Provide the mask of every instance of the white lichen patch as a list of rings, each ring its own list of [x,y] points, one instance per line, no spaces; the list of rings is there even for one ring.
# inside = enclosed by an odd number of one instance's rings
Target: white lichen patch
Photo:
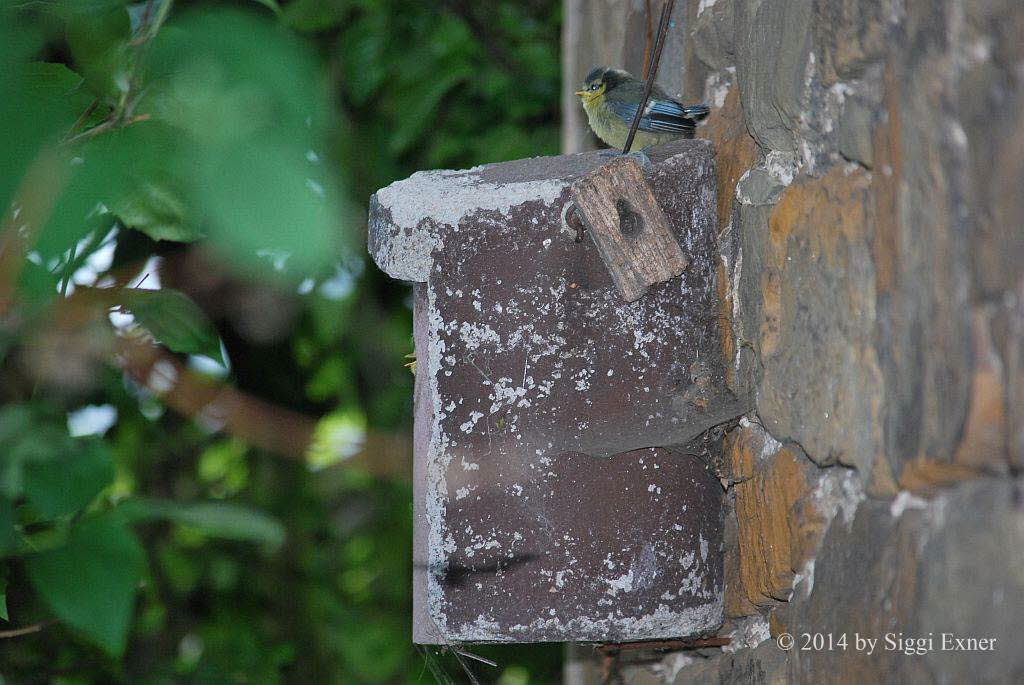
[[[503,377],[494,382],[493,391],[489,396],[492,401],[489,412],[494,414],[505,409],[516,406],[530,406],[529,401],[525,400],[528,390],[526,385],[519,385],[514,382],[512,378]]]
[[[445,415],[438,389],[437,373],[426,373],[430,410],[437,419],[431,423],[429,440],[425,457],[427,476],[426,501],[425,511],[427,522],[427,569],[440,569],[445,567],[447,556],[457,551],[454,538],[444,524],[445,496],[447,489],[446,471],[453,457],[447,453],[448,436],[441,426]],[[436,307],[436,293],[428,282],[426,290],[428,305],[427,353],[421,363],[426,362],[431,369],[440,369],[445,346],[440,334],[443,329],[443,323]],[[448,634],[447,617],[443,607],[444,601],[443,590],[438,586],[432,575],[428,573],[426,593],[426,613],[440,634]]]
[[[649,543],[644,545],[639,555],[633,558],[627,572],[616,577],[610,578],[599,579],[607,585],[606,593],[613,597],[620,592],[630,592],[644,589],[650,586],[658,575],[657,558],[654,546]]]
[[[514,624],[505,632],[487,614],[481,614],[471,623],[463,623],[448,638],[454,641],[509,641],[509,634],[530,635],[545,634],[553,636],[563,636],[572,635],[574,640],[587,641],[604,641],[611,632],[625,641],[659,638],[668,635],[694,635],[712,629],[720,623],[723,605],[721,596],[709,602],[698,606],[675,610],[666,604],[661,604],[652,612],[639,616],[622,616],[611,610],[603,615],[581,616],[568,620],[555,616],[539,617],[528,624]]]
[[[798,588],[802,588],[804,597],[808,597],[813,589],[814,582],[815,562],[816,560],[812,558],[806,562],[802,570],[795,574],[792,585],[794,595]]]
[[[737,627],[729,634],[730,642],[722,647],[722,652],[733,653],[741,649],[753,649],[771,637],[769,622],[763,617],[761,615],[741,618],[736,621]]]
[[[565,586],[566,582],[565,576],[569,573],[572,573],[571,569],[557,571],[554,575],[554,584],[556,589],[561,589]]]
[[[700,0],[698,7],[697,14],[698,17],[706,11],[710,10],[716,3],[716,0]]]
[[[500,548],[501,544],[496,538],[490,537],[486,537],[482,535],[475,535],[471,544],[463,548],[463,554],[468,557],[474,557],[477,552]]]
[[[762,442],[762,446],[759,455],[759,459],[767,459],[778,453],[783,447],[782,443],[777,440],[764,428],[762,424],[756,421],[751,421],[749,417],[745,416],[741,418],[739,423],[741,427],[755,431],[759,438]]]
[[[900,491],[893,500],[890,506],[890,510],[891,516],[895,519],[899,519],[907,509],[926,509],[928,505],[927,501],[907,491]]]
[[[866,498],[860,478],[855,471],[847,469],[832,468],[827,470],[820,478],[813,494],[818,510],[829,520],[833,519],[841,511],[844,524],[850,526],[860,503]]]
[[[484,417],[483,412],[471,411],[469,420],[462,424],[461,423],[460,430],[464,433],[470,433],[480,419]]]
[[[794,153],[777,151],[771,151],[766,155],[764,167],[769,176],[783,186],[789,186],[793,181],[800,168],[800,160]]]
[[[614,597],[620,591],[625,592],[629,592],[633,590],[633,584],[634,572],[632,566],[627,572],[615,578],[602,578],[601,580],[608,585],[606,593]]]
[[[575,383],[575,389],[580,392],[587,392],[590,388],[589,378],[593,375],[594,371],[592,368],[582,368],[575,374],[572,377]]]
[[[709,74],[705,82],[704,93],[704,101],[710,103],[713,108],[718,109],[723,106],[735,79],[735,67],[730,66],[724,69]]]
[[[498,334],[488,325],[484,323],[472,323],[463,321],[459,329],[459,334],[468,351],[475,350],[484,345],[493,345],[501,342],[501,340]]]

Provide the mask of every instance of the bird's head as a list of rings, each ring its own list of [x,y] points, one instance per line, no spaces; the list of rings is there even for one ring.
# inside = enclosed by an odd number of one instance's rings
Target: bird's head
[[[606,67],[597,67],[586,76],[581,90],[574,92],[585,104],[592,101],[626,80],[632,78],[628,72]]]

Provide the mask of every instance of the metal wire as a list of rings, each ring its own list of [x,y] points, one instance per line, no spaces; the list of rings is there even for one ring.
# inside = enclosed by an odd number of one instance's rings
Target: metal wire
[[[622,153],[626,154],[629,152],[655,82],[661,55],[675,2],[675,0],[665,0],[659,22],[656,42],[649,66],[643,94],[634,117]]]

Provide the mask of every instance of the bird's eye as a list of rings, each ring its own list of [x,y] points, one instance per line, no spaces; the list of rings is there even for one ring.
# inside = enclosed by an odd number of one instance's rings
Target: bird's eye
[[[591,91],[595,91],[598,89],[599,85],[595,83],[596,84],[591,84],[589,88]]]

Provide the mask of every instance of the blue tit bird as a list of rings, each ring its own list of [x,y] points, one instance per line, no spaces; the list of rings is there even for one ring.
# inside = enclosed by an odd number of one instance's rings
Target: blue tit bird
[[[646,85],[626,71],[605,67],[597,67],[588,74],[581,90],[574,92],[580,98],[588,117],[590,127],[601,140],[613,148],[623,148]],[[709,108],[705,104],[685,106],[674,100],[659,87],[654,86],[641,118],[634,140],[633,148],[644,148],[681,138],[692,138],[696,127],[696,120],[709,114]]]

